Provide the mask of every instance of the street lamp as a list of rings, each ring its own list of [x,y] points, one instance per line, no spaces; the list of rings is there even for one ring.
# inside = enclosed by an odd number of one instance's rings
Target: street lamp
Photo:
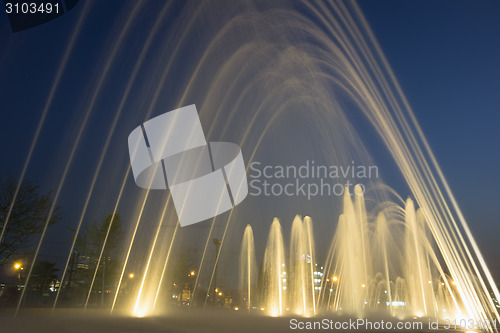
[[[18,270],[18,283],[21,284],[21,272],[24,268],[21,263],[16,263],[14,264],[14,268],[17,272]]]
[[[215,267],[214,274],[214,304],[216,304],[217,286],[217,273],[218,259],[220,246],[222,242],[218,239],[217,238],[213,238],[213,242],[216,247]]]

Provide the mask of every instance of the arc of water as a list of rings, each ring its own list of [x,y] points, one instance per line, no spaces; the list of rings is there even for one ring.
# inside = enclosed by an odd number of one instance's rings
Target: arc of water
[[[166,80],[168,72],[169,73],[173,63],[174,57],[169,57],[169,60],[162,73],[147,112],[146,113],[144,120],[148,120],[157,102]],[[110,312],[113,313],[116,303],[119,291],[130,253],[140,221],[140,219],[138,219],[135,225],[127,254],[122,266],[122,270],[117,285]],[[196,22],[196,18],[200,15],[200,8],[203,6],[198,6],[191,14],[185,28],[179,38],[180,41],[186,40],[184,39],[191,26]],[[169,52],[173,54],[177,54],[181,44],[179,41],[173,49],[166,45],[162,53]],[[122,191],[131,169],[130,164],[122,182],[122,188],[118,197],[116,206],[117,206],[121,198]],[[150,190],[146,190],[146,195],[143,200],[144,201],[143,205],[144,205]],[[173,244],[176,232],[171,240],[170,249]],[[168,256],[164,266],[164,271],[168,260]]]
[[[117,111],[114,117],[103,148],[95,171],[92,179],[90,188],[84,204],[80,218],[78,222],[74,237],[60,282],[61,287],[63,285],[65,276],[70,262],[72,253],[78,237],[83,220],[99,174],[107,152],[118,121],[122,113],[126,100],[127,100],[133,84],[146,55],[151,45],[153,38],[157,33],[164,15],[170,6],[170,3],[166,3],[160,12],[152,29],[148,35],[137,61],[133,69],[122,97]],[[117,210],[117,205],[115,205],[111,221],[106,234],[93,277],[90,288],[91,291],[96,277],[97,271],[101,261],[105,245],[107,241]],[[59,288],[56,295],[53,306],[53,310],[55,309],[59,296],[60,292],[62,288]]]
[[[127,21],[121,34],[115,43],[111,53],[111,55],[105,65],[91,100],[90,105],[86,112],[67,162],[63,172],[47,219],[30,267],[25,283],[25,287],[22,292],[16,308],[15,316],[17,316],[29,282],[37,257],[45,236],[46,231],[55,208],[58,199],[71,165],[82,136],[91,113],[92,113],[94,103],[96,102],[100,89],[109,70],[112,62],[132,22],[135,17],[135,10]]]
[[[155,310],[158,298],[161,288],[164,277],[169,260],[171,252],[172,247],[174,243],[175,237],[180,224],[179,225],[179,221],[177,221],[172,238],[171,242],[170,243],[166,258],[162,271],[155,296],[153,303],[152,310],[153,313]],[[193,290],[193,299],[194,297],[194,292]]]

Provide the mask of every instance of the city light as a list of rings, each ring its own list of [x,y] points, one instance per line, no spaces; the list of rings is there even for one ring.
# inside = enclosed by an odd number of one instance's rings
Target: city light
[[[133,279],[135,275],[133,274],[135,273],[130,273],[129,276],[130,279]]]

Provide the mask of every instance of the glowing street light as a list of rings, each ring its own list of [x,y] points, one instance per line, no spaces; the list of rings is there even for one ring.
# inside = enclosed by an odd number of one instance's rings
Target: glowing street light
[[[193,276],[195,275],[195,271],[194,270],[190,272],[190,275]]]
[[[339,281],[338,280],[338,277],[337,276],[333,276],[332,280],[335,282]]]
[[[20,284],[21,282],[20,283],[21,279],[21,272],[24,268],[21,263],[16,263],[14,264],[14,268],[17,272],[18,270],[18,278]]]
[[[133,279],[135,277],[134,273],[130,273],[128,277],[131,279]]]

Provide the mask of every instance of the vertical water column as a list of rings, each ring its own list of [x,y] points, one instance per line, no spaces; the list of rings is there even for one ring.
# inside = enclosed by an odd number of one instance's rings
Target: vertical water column
[[[389,260],[394,256],[393,252],[390,259],[388,252],[388,247],[390,240],[390,231],[388,226],[388,222],[385,215],[381,212],[377,216],[375,224],[375,229],[374,242],[378,250],[377,253],[381,261],[381,267],[380,267],[382,279],[382,285],[384,289],[384,293],[388,296],[382,300],[388,304],[388,308],[391,315],[394,315],[393,308],[393,299],[392,295],[393,293],[391,283],[391,277],[389,271]],[[380,298],[380,296],[377,296],[377,302]]]
[[[289,267],[290,275],[288,281],[290,282],[288,287],[289,303],[291,309],[295,314],[307,316],[314,315],[316,311],[314,281],[314,265],[315,261],[314,244],[312,229],[312,220],[306,216],[303,222],[300,216],[296,216],[292,224],[290,247],[290,262]]]
[[[257,274],[253,230],[251,226],[247,225],[244,232],[241,248],[239,262],[239,289],[247,309],[250,310],[255,298],[255,286]]]
[[[363,316],[364,312],[365,302],[369,293],[368,290],[369,274],[367,265],[369,244],[368,240],[365,234],[366,226],[366,214],[357,213],[350,195],[349,191],[345,190],[343,213],[340,217],[336,234],[338,265],[341,272],[339,279],[338,296],[343,312],[355,315],[359,317]],[[364,210],[364,204],[358,203],[357,210]],[[357,197],[357,200],[363,200],[362,195]]]
[[[283,315],[283,311],[285,307],[285,294],[283,288],[283,281],[282,281],[285,270],[285,257],[282,230],[279,220],[276,217],[271,225],[264,256],[263,267],[263,292],[265,309],[270,315],[274,316]]]
[[[421,316],[425,316],[434,314],[434,302],[433,282],[428,262],[428,257],[424,242],[427,242],[423,215],[418,213],[419,219],[417,216],[413,201],[408,199],[405,206],[405,222],[406,226],[405,231],[405,279],[407,282],[409,295],[408,304],[414,315]]]

